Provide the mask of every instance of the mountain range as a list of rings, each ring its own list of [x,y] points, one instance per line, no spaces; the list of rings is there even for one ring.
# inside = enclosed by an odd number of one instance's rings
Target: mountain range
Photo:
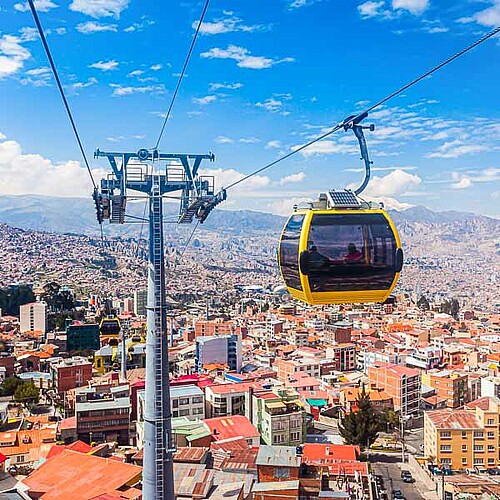
[[[449,247],[454,243],[485,244],[492,248],[500,248],[500,220],[480,215],[453,211],[436,212],[422,206],[418,206],[399,212],[390,212],[400,232],[402,240],[411,246],[416,240],[423,246],[428,244],[434,248]],[[0,199],[0,221],[12,226],[30,230],[95,236],[101,232],[96,220],[94,207],[91,199],[36,196],[10,196],[2,195]],[[216,208],[199,229],[212,233],[224,233],[228,236],[236,237],[253,236],[264,233],[268,236],[278,235],[284,224],[286,217],[267,213],[245,210],[230,211]],[[103,224],[105,234],[110,236],[133,237],[147,234],[147,226],[136,220],[136,224],[115,225]],[[166,224],[167,235],[178,234],[185,236],[192,230],[193,225],[175,225],[177,205],[165,203],[165,215],[173,224]],[[142,218],[144,214],[144,203],[128,203],[127,212],[136,217]]]

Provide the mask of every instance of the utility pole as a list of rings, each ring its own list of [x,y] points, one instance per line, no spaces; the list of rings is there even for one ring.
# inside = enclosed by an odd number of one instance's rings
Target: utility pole
[[[105,219],[109,219],[110,223],[128,223],[126,211],[128,189],[139,192],[149,205],[149,239],[146,368],[144,433],[143,500],[174,500],[173,445],[172,440],[166,309],[166,292],[163,217],[163,194],[175,191],[181,191],[178,223],[190,223],[196,217],[200,222],[204,221],[212,209],[226,198],[225,190],[214,195],[213,177],[201,177],[196,174],[203,159],[214,161],[214,155],[172,154],[161,154],[156,150],[142,149],[135,153],[104,152],[97,150],[94,157],[107,157],[112,169],[112,174],[101,181],[101,189],[94,191],[93,197],[96,205],[97,218],[100,223]],[[128,216],[132,221],[138,222],[136,217]]]

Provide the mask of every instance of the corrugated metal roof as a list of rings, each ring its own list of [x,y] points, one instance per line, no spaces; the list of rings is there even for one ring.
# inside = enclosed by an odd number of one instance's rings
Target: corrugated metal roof
[[[284,466],[293,467],[299,467],[301,463],[301,456],[297,456],[297,452],[296,447],[280,446],[275,446],[261,445],[257,456],[256,465],[263,465]]]

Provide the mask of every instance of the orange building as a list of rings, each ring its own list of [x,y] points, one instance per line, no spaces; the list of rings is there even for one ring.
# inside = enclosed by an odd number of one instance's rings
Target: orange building
[[[399,411],[405,416],[416,414],[420,411],[421,388],[420,375],[420,370],[389,363],[378,362],[369,366],[368,371],[369,382],[371,387],[382,389],[392,398],[395,410]]]
[[[437,397],[445,398],[447,402],[447,407],[454,408],[458,408],[468,402],[468,375],[446,370],[441,371],[437,370],[431,370],[422,373],[422,384],[423,384],[435,389]]]

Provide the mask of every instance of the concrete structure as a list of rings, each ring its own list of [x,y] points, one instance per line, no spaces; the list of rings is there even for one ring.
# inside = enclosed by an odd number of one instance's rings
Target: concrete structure
[[[348,371],[352,371],[356,369],[356,356],[355,345],[351,343],[340,343],[326,349],[326,356],[327,360],[331,359],[334,363],[334,370],[343,372]]]
[[[262,441],[269,445],[297,446],[305,441],[306,435],[306,414],[299,399],[297,392],[291,389],[280,389],[275,392],[269,391],[263,391],[255,392],[251,398],[251,409],[252,421],[257,428],[261,435]]]
[[[370,386],[382,389],[393,399],[394,409],[400,411],[404,417],[420,413],[421,386],[420,372],[415,369],[387,363],[375,363],[369,367],[368,372]]]
[[[204,365],[211,364],[224,364],[228,366],[229,370],[240,372],[242,364],[242,352],[241,337],[238,335],[225,335],[221,336],[196,337],[195,369],[198,373],[202,373]]]
[[[172,417],[185,417],[190,420],[205,419],[205,401],[204,392],[197,385],[181,385],[179,386],[172,386],[170,390],[170,394],[172,413]]]
[[[29,331],[41,331],[44,335],[46,332],[46,306],[45,302],[32,302],[34,303],[25,304],[20,306],[20,330],[22,334]]]
[[[493,397],[483,397],[469,404],[463,409],[446,409],[431,411],[424,413],[424,443],[426,456],[439,466],[444,465],[457,470],[478,467],[495,467],[500,466],[499,451],[499,439],[500,399]]]
[[[93,441],[100,442],[116,441],[122,445],[129,445],[130,418],[131,406],[129,384],[116,384],[105,384],[75,389],[75,411],[78,439],[88,443]]]
[[[51,369],[53,385],[56,391],[62,396],[68,390],[84,386],[92,377],[92,365],[85,357],[76,357],[65,359],[61,359],[51,365]]]
[[[500,398],[500,377],[495,377],[489,376],[491,377],[484,377],[480,379],[481,387],[481,396],[496,397]]]
[[[319,378],[321,374],[321,360],[307,357],[301,357],[296,359],[278,359],[273,363],[273,367],[277,372],[278,381],[282,382],[286,382],[298,372],[304,372],[312,377]]]
[[[66,324],[66,347],[69,352],[77,350],[98,350],[100,347],[100,333],[98,324],[87,324],[69,320]]]
[[[134,307],[134,314],[138,316],[146,316],[147,312],[147,289],[141,289],[139,290],[135,290],[133,295]]]
[[[457,408],[463,405],[469,401],[468,396],[468,390],[467,383],[468,375],[455,372],[451,372],[447,370],[431,370],[433,371],[423,372],[421,378],[422,384],[435,389],[436,395],[447,400],[447,406],[451,408]]]

